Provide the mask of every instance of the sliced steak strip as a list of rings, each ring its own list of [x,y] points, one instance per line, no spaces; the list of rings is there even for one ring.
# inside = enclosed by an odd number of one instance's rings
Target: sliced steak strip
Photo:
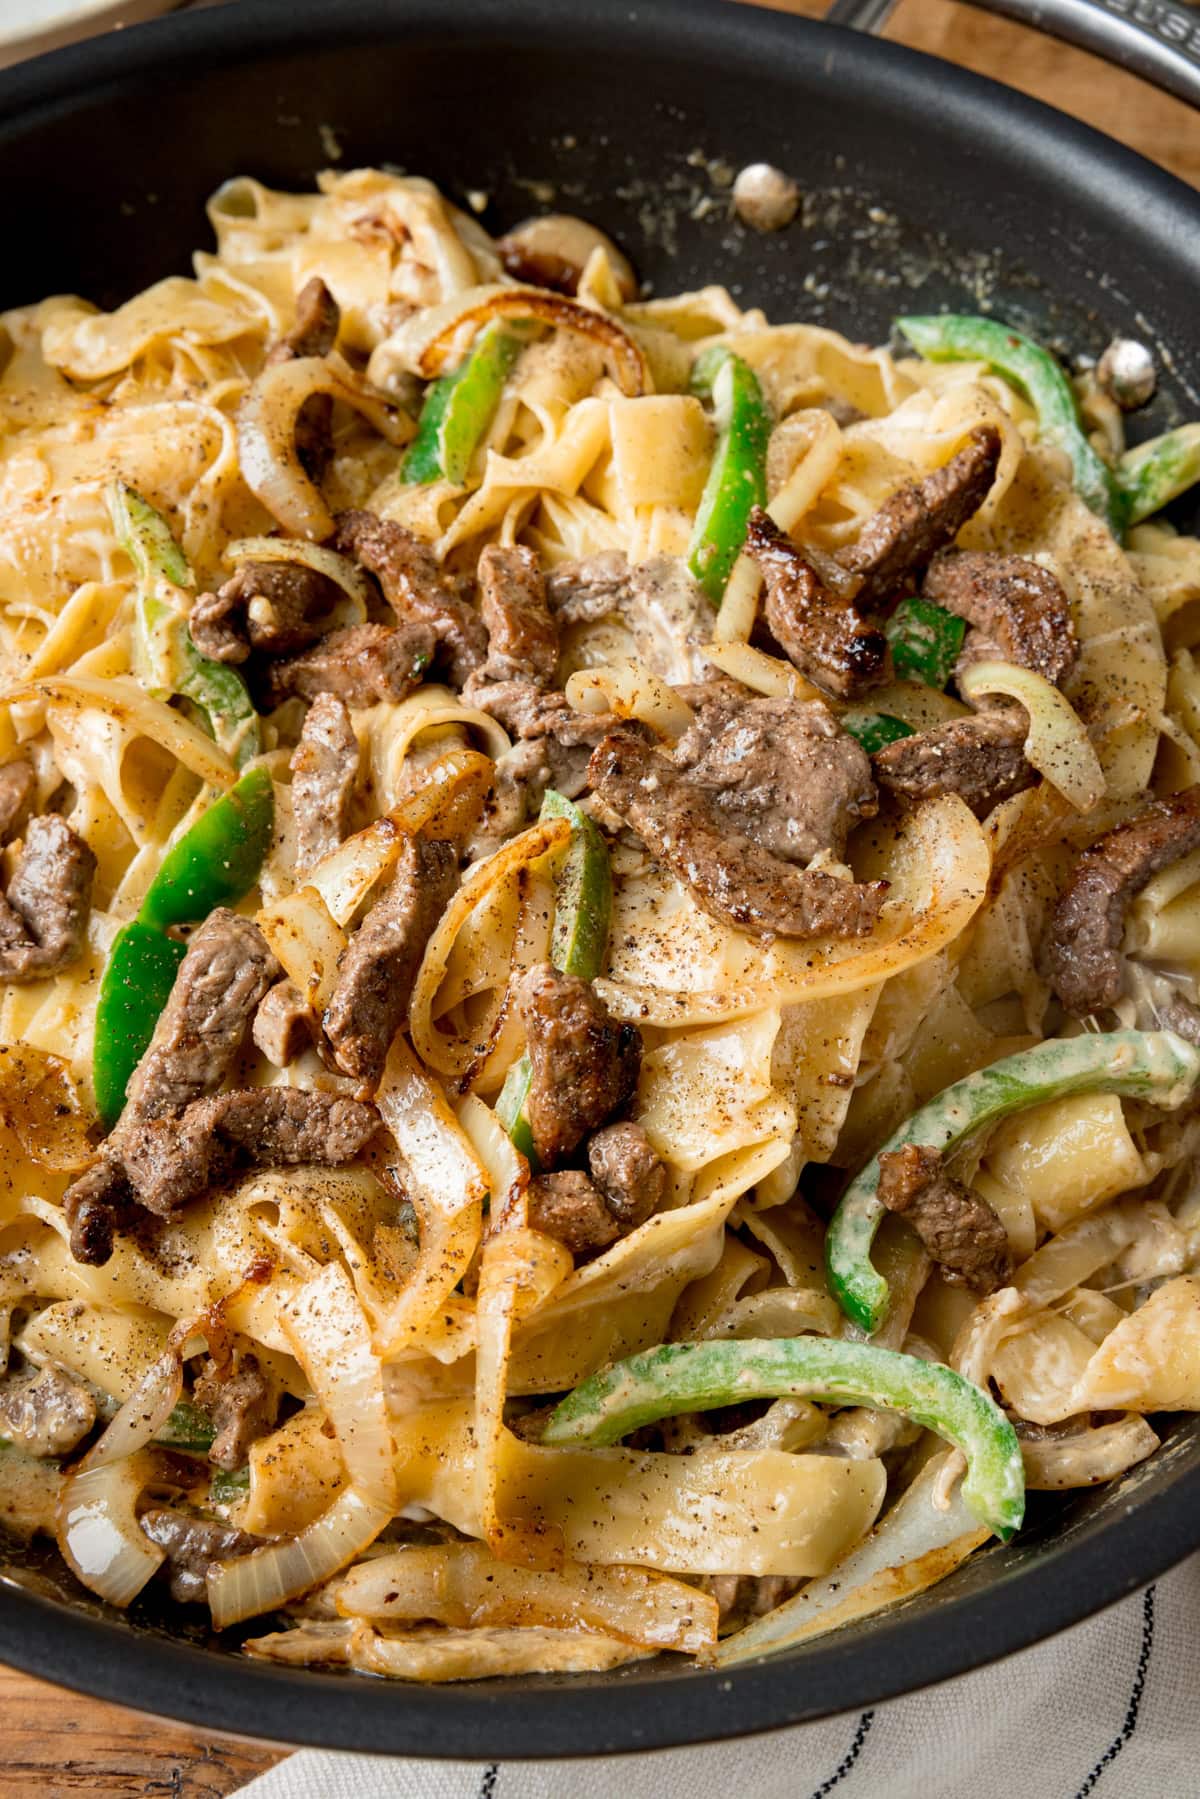
[[[606,551],[582,560],[570,560],[557,565],[547,576],[547,596],[550,607],[562,625],[595,621],[621,609],[630,592],[631,570],[627,557],[620,551]]]
[[[444,574],[430,546],[403,526],[367,511],[348,511],[338,517],[335,547],[354,558],[377,579],[385,597],[401,623],[421,623],[431,628],[444,653],[450,680],[460,689],[467,677],[484,663],[488,650],[487,631],[481,615],[458,595],[450,579]]]
[[[545,962],[528,969],[517,987],[517,1004],[526,1029],[532,1076],[525,1108],[538,1158],[548,1168],[565,1156],[632,1096],[640,1073],[642,1045],[637,1027],[613,1020],[588,983],[561,973]]]
[[[268,1061],[278,1068],[287,1067],[315,1041],[317,1022],[311,1009],[294,983],[284,978],[273,985],[260,1002],[254,1017],[251,1033],[254,1044]]]
[[[973,429],[962,449],[946,464],[918,482],[906,483],[867,521],[853,545],[839,552],[835,560],[846,579],[843,592],[865,611],[884,609],[898,599],[937,552],[949,546],[986,497],[994,480],[1002,448],[999,430],[989,425]]]
[[[561,1242],[578,1261],[587,1259],[615,1242],[622,1232],[603,1194],[585,1173],[573,1169],[536,1176],[528,1187],[528,1217],[531,1227]]]
[[[1128,904],[1155,874],[1200,847],[1200,784],[1148,806],[1129,821],[1106,834],[1083,852],[1053,915],[1041,959],[1043,971],[1066,1010],[1082,1016],[1115,1003],[1122,991],[1123,971],[1121,948]]]
[[[342,842],[349,828],[350,813],[359,767],[359,748],[346,703],[334,693],[317,694],[308,712],[290,764],[293,778],[291,792],[298,839],[297,873],[302,876]]]
[[[586,1148],[590,1174],[621,1230],[626,1231],[641,1225],[658,1209],[664,1193],[666,1173],[664,1164],[641,1126],[631,1121],[608,1125],[593,1133]]]
[[[93,1393],[52,1367],[8,1376],[0,1380],[0,1434],[28,1454],[43,1458],[64,1456],[72,1452],[96,1424],[97,1410]]]
[[[857,884],[786,862],[743,833],[733,830],[718,812],[710,794],[640,738],[621,729],[605,738],[592,757],[588,775],[596,795],[634,830],[654,856],[689,887],[699,904],[716,919],[760,937],[860,936],[871,932],[886,894],[886,883]]]
[[[764,581],[764,619],[771,633],[791,662],[803,673],[838,696],[852,697],[887,679],[891,667],[885,634],[861,615],[852,600],[828,587],[797,545],[777,527],[766,512],[757,506],[751,513],[744,550],[758,562]]]
[[[190,1103],[214,1091],[228,1076],[255,1010],[280,970],[255,921],[218,907],[193,936],[149,1046],[129,1082],[126,1107],[113,1137],[119,1140],[127,1125],[177,1115]]]
[[[1067,596],[1054,573],[1025,557],[954,550],[937,554],[926,573],[922,591],[927,598],[965,620],[973,627],[959,665],[995,658],[1028,668],[1059,686],[1078,662],[1079,646]]]
[[[27,816],[36,790],[36,779],[32,766],[25,760],[19,759],[0,766],[0,844],[7,843]]]
[[[340,1069],[357,1079],[374,1085],[381,1076],[392,1039],[406,1021],[413,985],[427,942],[458,883],[458,851],[451,842],[407,839],[390,886],[367,914],[342,957],[337,982],[325,1014],[324,1027]]]
[[[888,744],[871,758],[875,776],[881,786],[909,805],[950,793],[960,796],[977,816],[983,817],[996,805],[1033,784],[1037,776],[1024,757],[1024,745],[1028,731],[1028,718],[1021,708],[991,710],[974,716],[955,719]]]
[[[274,656],[295,652],[315,642],[322,635],[324,624],[341,597],[341,590],[326,575],[298,563],[247,561],[215,592],[199,595],[190,609],[189,628],[197,649],[208,658],[230,663],[243,663],[253,649]]]
[[[292,326],[268,353],[267,362],[273,364],[301,358],[325,358],[333,350],[340,326],[340,310],[334,297],[321,277],[313,275],[297,294],[295,319]],[[332,431],[333,401],[329,394],[312,394],[301,409],[296,424],[295,442],[300,461],[313,480],[318,480],[333,455]]]
[[[1013,1266],[1006,1230],[991,1205],[943,1171],[941,1154],[938,1150],[909,1144],[898,1151],[881,1152],[878,1197],[888,1209],[904,1216],[921,1240],[946,1281],[985,1295],[1008,1283]]]
[[[686,691],[699,716],[676,746],[674,761],[712,797],[713,810],[735,831],[744,834],[786,862],[807,863],[822,849],[842,855],[849,830],[878,811],[869,757],[821,702],[758,698],[731,682],[715,682]]]
[[[384,701],[399,702],[420,683],[433,658],[437,642],[431,626],[418,623],[390,626],[368,623],[331,632],[311,649],[271,662],[264,673],[267,705],[274,706],[293,695],[313,702],[322,693],[334,695],[351,708],[364,708]]]
[[[203,1372],[194,1384],[193,1398],[212,1418],[216,1434],[208,1455],[210,1462],[228,1472],[245,1464],[250,1446],[273,1428],[275,1420],[269,1385],[255,1356],[250,1353],[235,1353],[222,1358],[210,1356]]]
[[[137,1122],[122,1130],[120,1153],[125,1177],[139,1205],[156,1216],[167,1217],[249,1169],[304,1165],[338,1167],[358,1156],[379,1126],[374,1108],[340,1096],[295,1088],[271,1087],[222,1092],[191,1103],[180,1115]]]
[[[340,311],[337,301],[322,278],[314,274],[304,285],[296,298],[296,315],[291,327],[272,348],[267,357],[269,365],[295,359],[327,356],[333,349],[340,325]]]
[[[634,636],[637,658],[673,685],[704,677],[708,668],[700,647],[712,640],[716,614],[682,558],[661,554],[631,566],[622,552],[605,552],[587,559],[560,564],[548,577],[547,588],[551,607],[562,626],[595,621],[614,614]]]
[[[574,711],[560,689],[544,689],[531,682],[514,680],[494,683],[472,677],[463,689],[463,701],[494,718],[517,740],[543,747],[546,782],[569,798],[576,797],[586,789],[588,761],[594,748],[608,732],[622,723],[613,713],[581,714]],[[627,725],[623,728],[640,732],[640,725]]]
[[[142,1513],[139,1522],[141,1530],[155,1545],[164,1550],[170,1574],[170,1595],[178,1603],[207,1603],[207,1570],[216,1563],[247,1554],[264,1544],[266,1540],[215,1520],[203,1518],[180,1509],[154,1506]]]
[[[0,903],[0,980],[20,985],[55,975],[79,958],[85,945],[96,859],[90,847],[59,815],[49,814],[31,820],[4,901]]]
[[[490,639],[483,675],[490,681],[521,680],[543,688],[552,684],[558,660],[558,630],[547,603],[545,584],[536,553],[522,546],[488,545],[479,556],[478,573],[481,614]]]
[[[130,1079],[125,1109],[98,1162],[67,1189],[62,1202],[71,1231],[71,1251],[79,1262],[102,1266],[111,1256],[114,1229],[127,1225],[137,1212],[133,1194],[123,1164],[123,1148],[129,1133],[153,1121],[174,1119],[191,1103],[212,1092],[225,1079],[241,1047],[251,1017],[280,969],[255,923],[222,908],[213,912],[192,938],[148,1048]]]

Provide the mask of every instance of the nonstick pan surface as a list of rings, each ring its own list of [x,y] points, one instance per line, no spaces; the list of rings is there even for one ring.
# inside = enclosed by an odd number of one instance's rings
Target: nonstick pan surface
[[[71,290],[110,306],[187,261],[209,239],[202,203],[233,172],[303,187],[320,167],[385,163],[430,176],[456,198],[487,194],[485,223],[496,227],[548,206],[586,214],[615,235],[658,293],[719,281],[776,319],[806,318],[879,342],[901,310],[988,309],[1074,353],[1095,353],[1118,330],[1169,352],[1159,397],[1141,422],[1146,434],[1200,411],[1200,206],[1191,190],[1070,119],[943,63],[841,30],[708,0],[570,0],[242,0],[236,7],[171,18],[18,67],[0,76],[0,306]],[[218,1729],[291,1743],[487,1760],[629,1751],[750,1733],[855,1708],[955,1675],[1043,1638],[1146,1583],[1200,1543],[1200,1418],[1175,1426],[1160,1454],[1111,1487],[1053,1502],[1039,1495],[1017,1542],[987,1548],[932,1591],[889,1614],[759,1664],[716,1674],[664,1661],[606,1674],[419,1688],[253,1663],[147,1605],[123,1617],[66,1590],[66,1578],[16,1566],[0,1602],[0,1658],[70,1687]],[[761,239],[730,222],[724,172],[763,158],[787,167],[805,188],[803,216],[788,233]]]

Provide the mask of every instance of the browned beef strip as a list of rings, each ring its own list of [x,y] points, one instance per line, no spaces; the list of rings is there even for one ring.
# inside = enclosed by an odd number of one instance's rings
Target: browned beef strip
[[[886,636],[857,611],[853,601],[828,587],[798,546],[781,531],[762,508],[753,508],[744,548],[758,563],[764,579],[764,622],[791,662],[807,676],[838,696],[852,697],[889,678],[890,658]]]
[[[102,1266],[111,1256],[114,1230],[127,1224],[137,1211],[122,1159],[126,1137],[151,1121],[175,1119],[188,1105],[216,1089],[226,1077],[240,1049],[251,1017],[280,969],[255,923],[222,908],[215,910],[193,936],[148,1048],[129,1081],[126,1105],[118,1125],[105,1144],[101,1159],[68,1187],[62,1203],[71,1229],[71,1251],[79,1262]]]
[[[6,843],[15,833],[28,814],[36,788],[36,779],[32,766],[26,760],[18,759],[0,766],[0,844]]]
[[[277,1068],[288,1067],[314,1040],[317,1024],[311,1009],[294,983],[286,978],[273,984],[259,1004],[252,1025],[252,1040],[263,1056]]]
[[[337,1095],[294,1088],[270,1087],[222,1092],[191,1103],[178,1117],[160,1117],[121,1126],[120,1157],[125,1177],[139,1205],[156,1216],[167,1217],[248,1169],[303,1165],[341,1166],[360,1153],[379,1126],[374,1108]]]
[[[586,789],[588,760],[597,744],[620,723],[615,714],[576,714],[561,690],[540,688],[530,681],[491,682],[476,676],[468,681],[463,691],[463,701],[497,719],[511,735],[524,742],[539,742],[544,748],[547,784],[572,799]],[[639,732],[642,726],[629,724],[623,728]]]
[[[545,584],[536,553],[523,546],[488,545],[479,556],[478,573],[481,613],[490,641],[483,673],[490,681],[523,680],[544,688],[552,684],[558,660],[558,630],[547,603]]]
[[[642,1048],[640,1034],[634,1025],[615,1021],[587,983],[542,963],[527,969],[517,988],[517,1004],[527,1032],[527,1048],[532,1070],[526,1112],[538,1158],[547,1168],[568,1154],[633,1094],[640,1071]]]
[[[1168,1000],[1159,1008],[1156,1027],[1174,1032],[1200,1049],[1200,1009],[1180,994]]]
[[[1113,1004],[1121,994],[1123,975],[1121,949],[1127,908],[1135,895],[1161,870],[1200,847],[1200,788],[1200,784],[1147,806],[1132,819],[1109,832],[1083,852],[1054,913],[1042,952],[1042,969],[1067,1011],[1081,1016]]]
[[[39,1371],[28,1370],[0,1378],[0,1434],[30,1455],[46,1458],[68,1455],[84,1439],[95,1425],[97,1413],[95,1399],[91,1391],[49,1366]]]
[[[727,681],[686,689],[699,717],[675,747],[675,764],[710,795],[716,816],[784,861],[806,863],[823,848],[841,856],[849,832],[857,822],[876,814],[877,804],[869,757],[821,702],[758,698]]]
[[[291,758],[292,783],[291,792],[298,839],[297,870],[301,876],[341,843],[349,830],[350,812],[359,766],[359,748],[346,703],[333,692],[316,695],[306,716],[297,746]]]
[[[373,1084],[380,1079],[392,1040],[406,1020],[414,982],[427,941],[458,883],[458,851],[453,843],[410,839],[405,842],[389,889],[372,907],[341,958],[337,982],[325,1014],[324,1027],[339,1067],[356,1079]]]
[[[322,278],[314,274],[304,285],[296,297],[296,316],[291,327],[268,354],[267,361],[272,364],[293,359],[327,356],[333,349],[340,325],[340,311],[338,303]]]
[[[494,763],[493,784],[485,803],[479,822],[466,843],[466,856],[469,861],[475,861],[493,853],[521,828],[528,817],[536,814],[547,786],[552,784],[550,759],[545,740],[529,740],[515,745]],[[570,797],[581,791],[586,779],[586,763],[577,784],[567,789],[558,787]]]
[[[954,719],[886,745],[871,758],[878,783],[908,805],[950,793],[957,794],[981,818],[997,804],[1031,785],[1037,777],[1023,755],[1029,722],[1022,708],[990,710],[973,716]]]
[[[208,658],[235,664],[244,662],[253,649],[272,656],[292,653],[314,643],[323,633],[324,623],[341,597],[341,591],[328,576],[298,563],[249,561],[240,565],[232,577],[215,592],[199,595],[192,605],[188,626],[197,649]]]
[[[536,1176],[528,1188],[528,1216],[531,1227],[561,1242],[577,1260],[587,1259],[616,1241],[622,1232],[603,1194],[585,1173],[573,1169]]]
[[[210,1415],[216,1432],[209,1454],[209,1461],[224,1470],[234,1470],[245,1463],[250,1446],[274,1427],[275,1417],[269,1385],[255,1356],[249,1352],[231,1354],[222,1358],[210,1356],[192,1391],[195,1402]]]
[[[746,835],[731,829],[716,811],[711,795],[642,739],[622,730],[611,733],[594,752],[588,773],[595,793],[635,831],[652,854],[689,887],[699,904],[713,916],[751,934],[766,937],[860,936],[871,932],[886,894],[886,883],[852,884],[820,871],[797,869]]]
[[[70,1229],[69,1246],[74,1259],[84,1265],[103,1266],[112,1256],[115,1231],[126,1227],[137,1215],[137,1207],[118,1160],[103,1156],[66,1188],[63,1201],[64,1211]]]
[[[627,557],[620,551],[606,551],[582,560],[570,560],[557,565],[547,576],[547,595],[550,607],[563,625],[594,621],[620,609],[630,590],[631,570]]]
[[[280,969],[254,921],[218,907],[194,934],[150,1043],[128,1084],[126,1107],[114,1136],[119,1139],[127,1124],[177,1115],[190,1103],[214,1091],[228,1075],[255,1010]]]
[[[950,550],[939,553],[926,571],[922,592],[932,601],[967,621],[973,628],[959,665],[994,657],[1031,669],[1058,686],[1072,672],[1078,658],[1078,642],[1067,595],[1054,573],[1028,558],[997,553]]]
[[[18,985],[55,975],[77,959],[85,946],[96,860],[88,844],[56,813],[31,819],[4,902],[0,903],[0,979]]]
[[[206,1571],[213,1564],[247,1554],[264,1544],[265,1540],[213,1519],[203,1518],[177,1508],[154,1506],[142,1513],[139,1522],[144,1535],[165,1552],[170,1575],[170,1596],[179,1603],[205,1603],[207,1599]]]
[[[608,1125],[593,1133],[587,1145],[588,1166],[592,1177],[621,1229],[628,1230],[641,1225],[656,1211],[664,1195],[666,1172],[664,1164],[641,1126],[630,1121]]]
[[[844,591],[866,612],[884,608],[901,596],[938,551],[952,543],[967,520],[976,512],[992,487],[1002,448],[1000,434],[993,425],[973,429],[962,449],[949,462],[918,482],[907,483],[896,492],[863,527],[855,543],[838,554],[835,560],[847,579]]]
[[[946,1281],[986,1295],[1011,1279],[1013,1262],[1004,1225],[986,1200],[944,1172],[939,1150],[909,1144],[899,1150],[881,1152],[878,1198],[888,1209],[904,1216],[921,1240]]]
[[[431,626],[419,623],[390,626],[369,623],[330,632],[315,646],[296,655],[270,662],[265,672],[267,705],[275,706],[292,695],[312,701],[321,693],[339,697],[349,708],[362,708],[384,701],[399,702],[420,683],[433,658],[436,642]]]
[[[470,674],[484,663],[488,649],[487,630],[478,611],[458,595],[451,580],[442,570],[429,544],[397,523],[362,510],[345,512],[338,517],[335,547],[352,556],[378,580],[383,593],[401,623],[419,623],[431,627],[445,657],[449,678],[460,688]]]

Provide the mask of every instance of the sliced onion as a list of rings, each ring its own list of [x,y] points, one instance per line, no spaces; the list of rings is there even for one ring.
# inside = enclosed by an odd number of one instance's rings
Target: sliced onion
[[[350,838],[328,855],[309,872],[309,885],[317,891],[334,923],[346,927],[377,881],[392,867],[406,838],[425,832],[455,837],[468,811],[472,821],[493,777],[491,759],[471,749],[454,749],[421,770],[421,783],[384,816]]]
[[[332,1262],[304,1286],[281,1315],[282,1326],[320,1403],[332,1423],[351,1482],[366,1501],[394,1512],[396,1501],[393,1443],[387,1420],[381,1363],[372,1346],[370,1327],[344,1267]]]
[[[1114,1422],[1059,1437],[1021,1443],[1026,1487],[1031,1490],[1064,1490],[1100,1484],[1116,1477],[1150,1456],[1159,1446],[1160,1439],[1144,1418],[1132,1414]]]
[[[661,741],[674,742],[696,721],[691,706],[656,674],[642,663],[621,658],[602,666],[577,670],[567,681],[565,691],[569,704],[578,712],[594,715],[612,711],[622,718],[636,719],[648,726]]]
[[[528,319],[588,337],[603,350],[611,373],[622,393],[634,398],[651,390],[651,378],[642,350],[614,320],[574,300],[535,287],[496,285],[477,286],[414,315],[372,353],[367,377],[375,386],[386,389],[395,368],[430,379],[443,373],[452,363],[460,336],[470,330],[472,335],[495,318]]]
[[[707,660],[725,673],[757,692],[772,698],[795,698],[801,700],[820,700],[829,705],[829,696],[790,665],[744,642],[717,640],[702,646],[702,653]]]
[[[339,587],[346,597],[346,603],[337,608],[331,620],[331,628],[366,623],[370,589],[367,575],[351,559],[324,546],[303,539],[260,536],[237,540],[226,547],[224,554],[227,561],[234,566],[247,562],[301,565],[325,576]]]
[[[329,1003],[336,980],[338,962],[347,945],[346,935],[331,917],[319,893],[309,884],[294,893],[259,911],[257,922],[279,962],[312,1009],[319,1010]]]
[[[143,1448],[157,1436],[179,1399],[182,1389],[182,1359],[177,1349],[169,1348],[150,1365],[81,1464],[81,1474],[129,1457]]]
[[[217,744],[179,711],[154,698],[131,680],[79,675],[43,677],[0,695],[6,703],[38,697],[49,707],[61,707],[77,713],[100,711],[124,728],[155,741],[203,781],[220,789],[231,787],[238,776],[232,762]]]
[[[367,392],[348,370],[343,374],[332,360],[319,357],[303,357],[267,366],[250,386],[237,415],[237,434],[240,469],[247,486],[281,525],[296,536],[320,540],[330,535],[335,523],[323,499],[302,466],[296,446],[296,424],[304,403],[318,393],[344,402],[364,414],[383,435],[394,440],[385,402]]]
[[[935,1456],[869,1535],[824,1576],[810,1582],[789,1601],[724,1641],[717,1650],[716,1661],[726,1666],[809,1639],[875,1613],[936,1583],[963,1561],[990,1533],[966,1507],[958,1490],[944,1511],[934,1503],[934,1488],[957,1452]]]
[[[256,1552],[212,1565],[207,1574],[208,1598],[215,1628],[222,1629],[247,1618],[271,1611],[331,1577],[369,1546],[391,1520],[391,1508],[372,1503],[351,1487],[345,1487],[323,1515],[296,1536]]]
[[[148,1582],[164,1560],[164,1551],[150,1542],[139,1526],[136,1508],[150,1471],[143,1456],[134,1456],[78,1472],[66,1481],[59,1504],[57,1535],[58,1547],[73,1572],[85,1587],[115,1606],[126,1607]]]
[[[457,1118],[487,1176],[490,1197],[489,1220],[491,1229],[495,1230],[509,1218],[528,1185],[530,1172],[526,1159],[519,1152],[492,1109],[474,1094],[468,1094],[457,1106]]]
[[[1029,763],[1079,811],[1089,812],[1105,794],[1107,783],[1083,722],[1060,692],[1051,683],[1034,671],[1001,661],[985,661],[964,669],[957,679],[960,690],[968,701],[997,692],[1017,700],[1029,714],[1029,729],[1023,750]]]

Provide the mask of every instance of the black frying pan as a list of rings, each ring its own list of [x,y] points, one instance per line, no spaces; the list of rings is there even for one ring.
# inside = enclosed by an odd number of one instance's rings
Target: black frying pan
[[[807,317],[880,340],[900,310],[984,306],[1071,350],[1097,352],[1116,330],[1170,347],[1171,358],[1146,431],[1200,410],[1200,205],[1192,191],[1063,116],[933,59],[823,26],[703,0],[391,0],[247,0],[231,9],[171,18],[0,75],[0,305],[71,289],[108,305],[175,269],[207,238],[203,198],[234,171],[303,186],[340,146],[343,165],[388,162],[430,175],[455,196],[486,189],[494,226],[530,213],[550,182],[557,207],[587,214],[618,237],[659,292],[717,280],[780,319]],[[1047,1636],[1146,1583],[1200,1543],[1200,1419],[1185,1420],[1151,1463],[1097,1493],[1036,1503],[1018,1542],[981,1551],[948,1580],[901,1610],[760,1664],[714,1675],[667,1662],[613,1673],[421,1689],[247,1662],[145,1605],[126,1617],[54,1597],[44,1578],[17,1571],[0,1600],[0,1657],[65,1685],[207,1726],[294,1743],[487,1759],[629,1751],[752,1732],[863,1706],[966,1670]],[[705,162],[770,159],[796,173],[807,193],[804,221],[776,239],[754,238],[730,223]],[[1123,20],[1131,0],[1107,0],[1110,18],[1080,28],[1083,0],[1041,0],[1059,29],[1103,46],[1111,33],[1182,92],[1195,94],[1196,70],[1169,48],[1193,14],[1158,5],[1159,41]]]

